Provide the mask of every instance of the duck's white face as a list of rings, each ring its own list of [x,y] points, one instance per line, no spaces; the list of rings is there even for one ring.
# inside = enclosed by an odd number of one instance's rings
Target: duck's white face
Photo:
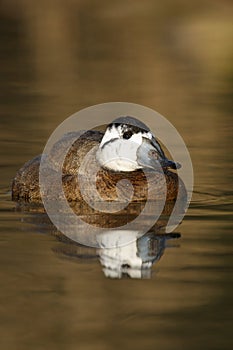
[[[144,168],[158,169],[158,166],[176,168],[177,164],[172,161],[170,161],[166,158],[162,149],[155,137],[152,133],[146,126],[136,119],[131,117],[126,117],[127,125],[124,121],[124,117],[119,119],[123,122],[117,122],[117,120],[108,126],[98,149],[96,157],[101,166],[112,171],[123,171],[128,172]],[[133,121],[133,125],[129,123],[129,120]]]

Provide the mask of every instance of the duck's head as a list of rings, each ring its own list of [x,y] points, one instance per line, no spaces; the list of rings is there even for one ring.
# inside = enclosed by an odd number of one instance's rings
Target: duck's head
[[[127,116],[128,117],[121,117],[114,120],[107,128],[99,146],[96,156],[98,161],[102,167],[112,171],[123,171],[127,172],[145,168],[156,170],[161,167],[164,168],[169,168],[176,169],[180,167],[180,164],[167,159],[159,143],[153,134],[147,126],[136,118]]]

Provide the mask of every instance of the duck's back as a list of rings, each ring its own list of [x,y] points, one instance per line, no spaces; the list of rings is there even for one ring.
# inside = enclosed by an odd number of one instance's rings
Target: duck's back
[[[77,132],[71,132],[66,134],[57,142],[56,142],[51,150],[50,155],[51,172],[56,171],[60,167],[59,163],[65,149],[67,149],[67,145],[71,144],[65,158],[63,165],[63,174],[64,182],[66,182],[69,176],[76,175],[81,163],[87,152],[93,147],[99,144],[103,136],[102,132],[91,130],[83,133]],[[20,168],[13,180],[12,185],[12,199],[16,201],[37,202],[41,202],[41,198],[39,182],[39,176],[40,164],[42,155],[39,155],[27,162]]]

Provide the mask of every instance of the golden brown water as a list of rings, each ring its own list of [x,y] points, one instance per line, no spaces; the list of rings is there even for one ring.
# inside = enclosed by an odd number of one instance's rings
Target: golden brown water
[[[0,251],[1,298],[0,311],[0,349],[14,350],[39,349],[179,349],[232,349],[232,198],[232,130],[231,97],[233,61],[230,37],[232,33],[232,7],[230,1],[168,1],[103,1],[51,1],[3,0],[0,6],[0,97],[1,101],[0,120]],[[181,235],[180,239],[169,242],[160,260],[153,265],[151,279],[111,279],[105,277],[96,252],[90,248],[73,247],[51,235],[51,227],[43,214],[16,211],[10,197],[10,183],[16,171],[23,163],[41,152],[52,131],[69,115],[87,106],[108,101],[125,101],[137,103],[153,108],[168,118],[182,135],[190,151],[194,167],[195,189],[191,206],[183,222],[177,230]]]

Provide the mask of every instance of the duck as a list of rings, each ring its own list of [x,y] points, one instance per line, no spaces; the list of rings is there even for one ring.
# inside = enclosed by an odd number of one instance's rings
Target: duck
[[[166,203],[175,202],[179,190],[183,192],[183,196],[186,196],[186,189],[176,170],[182,166],[173,160],[167,158],[159,142],[149,127],[140,120],[132,116],[120,116],[113,120],[110,124],[106,126],[104,131],[93,129],[83,132],[80,137],[80,132],[70,132],[66,134],[58,141],[54,145],[50,153],[52,171],[58,171],[59,161],[66,145],[72,140],[72,144],[65,156],[62,168],[62,184],[65,195],[68,202],[76,203],[76,207],[85,207],[86,205],[80,184],[80,176],[83,180],[81,185],[88,188],[87,175],[97,169],[96,178],[96,192],[89,191],[93,201],[98,200],[96,193],[106,202],[115,202],[127,198],[127,192],[121,180],[127,179],[133,187],[133,194],[131,198],[131,203],[144,203],[148,198],[148,185],[155,189],[152,200],[157,201],[166,196]],[[43,203],[40,189],[39,174],[42,154],[25,163],[18,171],[12,182],[12,201],[24,203]],[[48,195],[52,198],[57,185],[51,181],[51,188]],[[166,194],[164,190],[164,178],[166,182]]]

